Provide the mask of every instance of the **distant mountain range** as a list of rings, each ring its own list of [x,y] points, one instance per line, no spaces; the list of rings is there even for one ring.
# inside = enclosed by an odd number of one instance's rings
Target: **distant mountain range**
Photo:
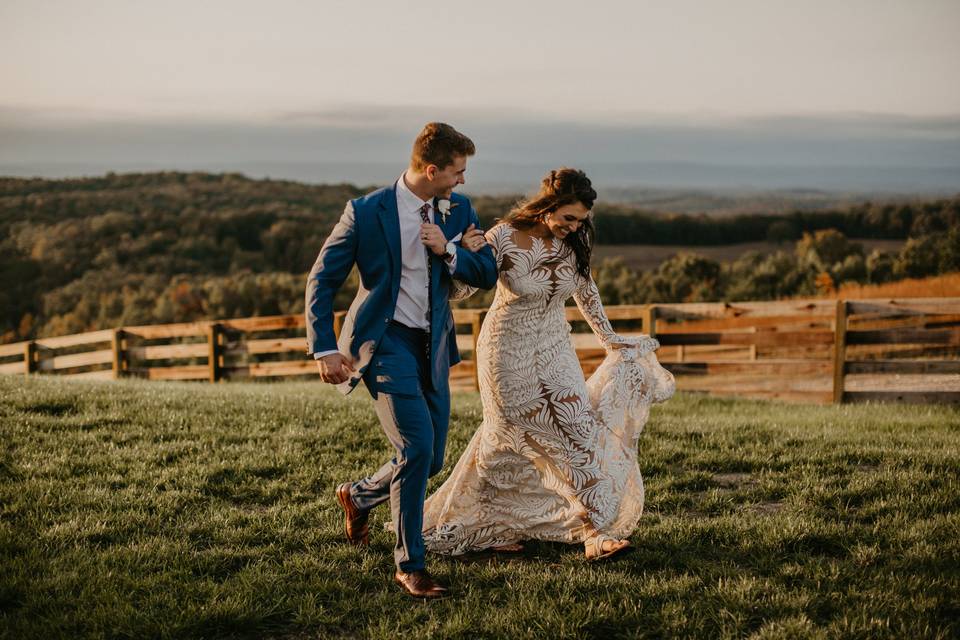
[[[642,203],[648,193],[674,193],[679,190],[712,193],[729,197],[759,192],[776,191],[795,199],[806,200],[836,197],[838,193],[857,194],[857,201],[877,196],[950,195],[960,192],[960,167],[887,167],[849,166],[723,165],[683,162],[588,162],[579,164],[606,193],[606,198],[626,203]],[[161,171],[166,170],[242,173],[250,177],[293,180],[315,184],[347,183],[378,185],[394,180],[403,169],[402,156],[399,162],[265,162],[252,160],[243,162],[197,162],[185,161],[168,164],[121,161],[108,164],[95,162],[50,162],[0,163],[0,176],[59,178],[103,175],[111,171],[120,173]],[[497,164],[477,159],[470,167],[466,191],[486,195],[526,192],[534,188],[543,174],[554,167],[545,163]]]
[[[715,210],[714,205],[701,206],[718,198],[725,203],[758,196],[770,203],[784,198],[807,207],[826,200],[829,206],[878,198],[953,196],[960,191],[960,118],[922,118],[862,115],[682,121],[562,122],[538,118],[495,118],[467,113],[442,115],[475,140],[478,152],[468,166],[466,193],[496,195],[530,192],[548,170],[565,165],[585,169],[608,201],[647,206],[662,197],[680,202],[677,192],[692,193],[692,204],[657,208],[684,211]],[[70,119],[0,108],[0,175],[55,178],[136,172],[175,171],[236,172],[252,177],[292,180],[314,184],[380,185],[394,180],[404,168],[413,136],[428,116],[395,120],[386,115],[372,124],[362,121],[332,124],[321,119],[267,120],[252,122]]]

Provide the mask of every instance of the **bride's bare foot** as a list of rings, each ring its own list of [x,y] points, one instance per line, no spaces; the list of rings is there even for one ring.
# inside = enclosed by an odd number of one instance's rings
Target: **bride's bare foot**
[[[508,543],[508,544],[492,547],[491,550],[495,552],[502,553],[521,553],[524,549],[523,545],[518,543]]]
[[[591,562],[615,556],[631,548],[631,543],[627,540],[620,540],[599,534],[586,540],[584,544],[586,559]]]

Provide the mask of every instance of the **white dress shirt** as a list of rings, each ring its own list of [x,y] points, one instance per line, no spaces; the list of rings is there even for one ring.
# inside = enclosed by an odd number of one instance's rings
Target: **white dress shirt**
[[[420,238],[420,229],[423,222],[419,211],[424,204],[430,205],[429,217],[431,222],[435,222],[435,214],[432,199],[426,202],[413,193],[407,185],[403,174],[397,182],[396,189],[396,196],[400,230],[401,261],[402,265],[399,292],[393,319],[409,327],[429,330],[429,284],[426,254],[430,249],[424,246]],[[447,264],[450,274],[454,272],[456,264],[456,254]]]
[[[431,250],[424,245],[420,239],[420,228],[423,223],[419,210],[425,204],[430,204],[429,219],[435,223],[433,202],[420,199],[405,183],[405,174],[398,179],[395,190],[400,231],[401,263],[400,287],[393,319],[409,327],[429,330],[429,285],[426,252]],[[456,253],[446,264],[451,275],[455,272],[456,265]],[[315,352],[315,358],[319,359],[336,351]]]

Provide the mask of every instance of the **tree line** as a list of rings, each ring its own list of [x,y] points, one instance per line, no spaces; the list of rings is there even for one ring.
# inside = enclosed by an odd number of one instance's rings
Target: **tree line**
[[[241,175],[161,172],[66,180],[0,178],[0,324],[3,342],[124,325],[186,321],[206,318],[302,312],[304,278],[346,201],[369,190],[353,185],[310,185],[287,181],[250,179]],[[597,204],[595,215],[598,242],[613,244],[672,244],[698,246],[768,239],[796,243],[793,251],[745,255],[733,263],[719,264],[692,253],[679,254],[649,272],[638,272],[615,260],[594,266],[606,303],[716,299],[762,299],[817,292],[816,280],[826,274],[837,284],[849,280],[866,282],[958,270],[957,230],[960,226],[960,197],[913,204],[861,205],[840,211],[722,217],[658,214],[619,205]],[[518,198],[485,196],[472,198],[485,228],[504,215]],[[851,238],[908,238],[900,254],[865,254]],[[347,282],[335,303],[343,309],[352,297],[355,282]],[[485,301],[480,295],[467,303],[475,306]]]

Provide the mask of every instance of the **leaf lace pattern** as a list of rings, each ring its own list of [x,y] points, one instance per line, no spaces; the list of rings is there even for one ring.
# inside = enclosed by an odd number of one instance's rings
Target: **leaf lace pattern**
[[[477,358],[484,419],[446,481],[424,504],[424,537],[428,550],[454,555],[530,539],[581,542],[594,530],[615,537],[627,537],[635,528],[643,510],[644,488],[637,461],[637,442],[653,402],[663,402],[674,394],[675,385],[672,375],[658,364],[654,353],[660,344],[649,336],[623,337],[616,334],[605,314],[594,280],[577,275],[574,256],[561,242],[554,246],[501,224],[488,231],[487,238],[497,256],[499,274],[495,298],[480,330]],[[608,353],[600,366],[586,382],[570,338],[564,306],[571,296]]]

